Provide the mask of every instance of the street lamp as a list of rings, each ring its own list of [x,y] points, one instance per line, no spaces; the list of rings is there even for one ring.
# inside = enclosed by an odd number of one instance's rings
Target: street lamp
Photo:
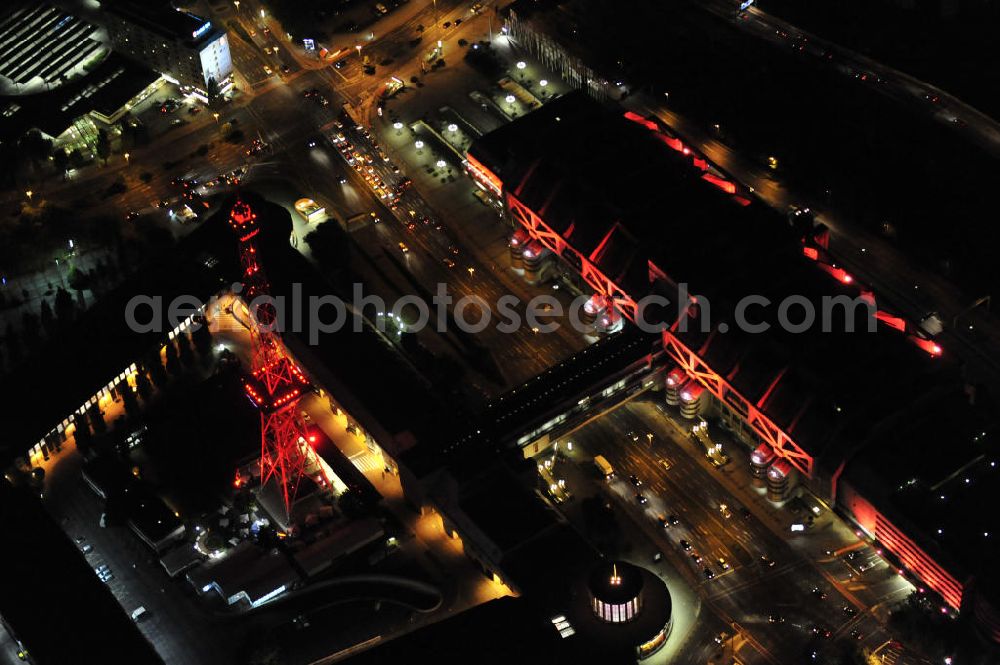
[[[544,98],[547,95],[546,88],[549,82],[545,79],[540,79],[539,84],[541,88],[541,93]]]
[[[359,56],[359,59],[361,59],[361,54],[362,46],[359,44],[355,46]]]
[[[422,150],[424,146],[424,142],[421,140],[417,140],[414,145],[417,150],[418,154],[422,154]]]
[[[447,165],[446,161],[442,159],[438,159],[436,163],[437,168],[444,169]]]
[[[517,69],[522,70],[526,69],[526,63],[523,61],[518,61],[516,64]]]
[[[516,98],[512,95],[508,94],[505,98],[506,103],[510,104],[514,103]]]
[[[265,17],[265,12],[264,8],[261,8],[260,11],[260,15],[261,19],[264,19]]]
[[[218,124],[220,116],[221,115],[217,112],[213,112],[213,116],[217,124]]]
[[[241,0],[234,0],[234,3],[233,3],[237,12],[239,11],[240,1]]]
[[[126,164],[129,164],[130,154],[131,153],[125,152],[123,155],[124,158],[126,162]]]
[[[453,132],[457,132],[458,128],[457,124],[453,123],[452,123],[447,126],[448,131]]]
[[[33,195],[33,191],[31,190],[26,190],[25,193],[30,203]]]

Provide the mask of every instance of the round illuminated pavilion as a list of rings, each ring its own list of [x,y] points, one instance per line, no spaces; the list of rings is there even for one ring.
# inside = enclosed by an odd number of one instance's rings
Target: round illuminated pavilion
[[[622,561],[604,562],[596,568],[591,575],[589,582],[592,609],[598,618],[608,623],[620,623],[629,621],[635,618],[642,608],[642,598],[643,576],[637,567]]]

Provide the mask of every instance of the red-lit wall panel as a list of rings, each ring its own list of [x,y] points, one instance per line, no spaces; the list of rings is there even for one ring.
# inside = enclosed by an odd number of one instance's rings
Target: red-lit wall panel
[[[841,483],[838,489],[838,503],[850,513],[857,523],[861,526],[900,561],[903,566],[941,596],[949,606],[956,609],[960,607],[964,590],[962,584],[883,515],[867,500],[858,493],[847,483]]]

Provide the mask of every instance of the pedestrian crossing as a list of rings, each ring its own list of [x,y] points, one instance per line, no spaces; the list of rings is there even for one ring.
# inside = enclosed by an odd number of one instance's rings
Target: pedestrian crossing
[[[379,458],[370,452],[366,451],[350,456],[350,460],[361,472],[372,472],[379,471],[382,467]]]

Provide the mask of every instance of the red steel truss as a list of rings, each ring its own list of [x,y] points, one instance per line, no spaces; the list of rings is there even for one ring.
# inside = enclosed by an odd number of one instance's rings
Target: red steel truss
[[[807,477],[812,477],[814,461],[812,457],[798,446],[781,428],[776,425],[753,404],[747,400],[729,385],[727,381],[714,371],[695,353],[690,350],[666,329],[663,333],[663,347],[668,354],[688,375],[711,392],[714,396],[733,410],[772,448],[776,454],[784,458]]]
[[[596,292],[605,296],[612,302],[617,310],[634,322],[636,313],[637,305],[633,298],[593,264],[588,257],[580,253],[554,231],[533,211],[522,203],[513,194],[507,193],[508,208],[513,216],[532,237],[558,256],[562,257],[578,268],[582,277]]]
[[[790,436],[768,418],[752,403],[737,392],[699,357],[668,331],[663,331],[663,348],[685,372],[740,415],[775,452],[808,477],[812,478],[814,459],[794,442]],[[508,191],[506,203],[513,217],[533,238],[577,268],[585,281],[594,291],[613,301],[615,308],[635,323],[637,305],[634,299],[593,264],[589,258],[580,253],[570,245],[532,210]],[[650,263],[650,278],[665,277],[662,271]]]
[[[261,485],[274,478],[281,486],[287,517],[294,501],[300,480],[310,459],[307,430],[298,405],[301,398],[310,388],[309,382],[285,352],[276,325],[276,311],[270,297],[270,287],[259,263],[255,237],[260,232],[256,216],[248,204],[238,199],[231,210],[229,222],[239,239],[240,260],[243,273],[243,298],[250,308],[252,351],[251,371],[243,380],[246,394],[259,410],[261,421]]]

